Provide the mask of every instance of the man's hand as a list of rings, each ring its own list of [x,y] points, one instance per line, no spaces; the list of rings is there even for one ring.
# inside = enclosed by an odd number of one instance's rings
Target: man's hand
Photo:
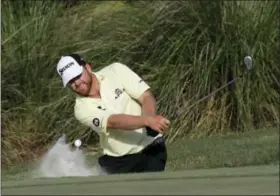
[[[146,116],[146,126],[147,126],[156,131],[160,133],[162,133],[169,128],[170,122],[169,120],[164,117],[159,115],[154,115],[156,116]]]

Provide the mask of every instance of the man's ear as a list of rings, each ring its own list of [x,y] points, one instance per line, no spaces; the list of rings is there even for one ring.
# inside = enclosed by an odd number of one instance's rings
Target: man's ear
[[[90,64],[86,63],[85,66],[86,70],[90,72],[92,71],[92,68]]]

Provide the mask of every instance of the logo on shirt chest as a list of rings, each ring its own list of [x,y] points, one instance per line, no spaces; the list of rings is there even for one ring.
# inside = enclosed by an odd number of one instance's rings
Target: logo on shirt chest
[[[115,99],[119,98],[120,96],[124,91],[124,89],[120,90],[122,89],[116,88],[115,91]]]

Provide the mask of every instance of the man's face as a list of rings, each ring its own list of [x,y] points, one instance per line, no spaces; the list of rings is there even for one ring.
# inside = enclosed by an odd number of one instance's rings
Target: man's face
[[[83,69],[83,73],[69,81],[68,86],[71,90],[78,94],[82,96],[88,96],[92,86],[92,79],[91,68],[89,64],[86,64]]]

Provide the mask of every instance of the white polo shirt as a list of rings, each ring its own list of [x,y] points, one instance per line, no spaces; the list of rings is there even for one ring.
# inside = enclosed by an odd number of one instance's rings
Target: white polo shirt
[[[103,153],[112,156],[120,156],[140,152],[156,138],[163,135],[159,134],[155,137],[148,136],[145,128],[135,129],[136,130],[107,129],[106,127],[109,116],[113,114],[142,115],[141,105],[136,101],[144,92],[150,88],[139,76],[125,65],[120,63],[114,63],[106,67],[95,73],[100,84],[100,91],[101,99],[77,96],[74,111],[76,119],[86,126],[90,127],[99,134],[101,147],[103,148]]]

